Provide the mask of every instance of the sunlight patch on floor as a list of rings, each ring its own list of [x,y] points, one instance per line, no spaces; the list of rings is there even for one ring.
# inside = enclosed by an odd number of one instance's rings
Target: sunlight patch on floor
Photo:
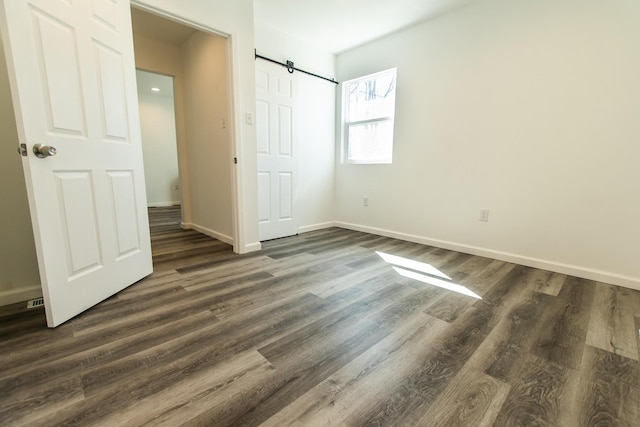
[[[442,288],[464,295],[478,299],[482,299],[480,296],[464,286],[450,282],[451,278],[436,268],[429,264],[423,262],[412,260],[407,258],[376,251],[376,252],[383,260],[392,265],[394,270],[403,277],[409,278],[423,283]]]
[[[420,273],[396,267],[393,267],[394,270],[404,277],[449,290],[478,299],[483,299],[475,293],[464,286],[445,281],[444,280],[425,275]]]
[[[428,274],[429,275],[436,276],[445,279],[451,280],[451,278],[436,268],[429,264],[422,262],[394,255],[389,254],[382,252],[376,251],[377,254],[385,261],[390,264],[406,268]]]

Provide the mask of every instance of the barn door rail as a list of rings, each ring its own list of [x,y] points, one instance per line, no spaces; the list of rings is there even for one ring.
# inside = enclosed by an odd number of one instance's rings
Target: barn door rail
[[[298,71],[311,76],[322,79],[335,84],[339,84],[340,83],[332,78],[329,78],[297,68],[295,66],[293,61],[288,60],[284,63],[275,60],[258,54],[257,51],[254,51],[255,55],[255,59],[262,59],[270,62],[276,64],[280,65],[286,68],[289,73],[293,73],[294,71]]]

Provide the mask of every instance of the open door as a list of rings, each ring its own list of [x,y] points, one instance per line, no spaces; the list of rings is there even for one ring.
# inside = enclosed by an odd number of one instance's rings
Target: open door
[[[114,294],[152,272],[152,267],[136,89],[129,2],[124,0],[1,0],[0,23],[7,61],[38,259],[48,325],[54,327]]]

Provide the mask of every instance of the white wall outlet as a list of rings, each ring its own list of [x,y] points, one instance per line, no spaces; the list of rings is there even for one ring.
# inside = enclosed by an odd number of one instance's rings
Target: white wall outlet
[[[250,125],[254,125],[254,116],[252,112],[245,112],[245,120],[246,124]]]
[[[368,197],[363,197],[363,206],[367,207],[369,205],[369,201]]]
[[[479,220],[484,222],[488,222],[489,218],[489,209],[481,209],[480,211],[480,215]]]

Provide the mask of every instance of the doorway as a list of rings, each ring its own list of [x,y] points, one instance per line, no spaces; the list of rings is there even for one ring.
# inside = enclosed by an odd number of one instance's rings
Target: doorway
[[[208,120],[215,129],[211,132],[194,130],[197,135],[215,135],[215,149],[222,153],[215,158],[224,164],[220,167],[211,163],[208,169],[197,162],[205,162],[212,152],[198,153],[198,147],[194,147],[194,153],[178,154],[179,164],[183,158],[185,164],[180,164],[179,168],[199,168],[192,175],[197,188],[191,194],[193,199],[198,199],[198,190],[210,198],[200,198],[210,205],[200,203],[196,214],[190,214],[189,209],[183,209],[183,227],[196,229],[228,243],[235,243],[236,233],[234,229],[233,206],[235,195],[231,170],[232,159],[231,150],[232,137],[227,134],[227,128],[232,128],[233,118],[230,112],[230,95],[230,79],[226,75],[216,80],[216,89],[225,95],[216,97],[220,102],[216,104],[213,117],[199,117],[200,122]],[[0,306],[41,296],[42,292],[39,279],[37,274],[37,262],[26,200],[26,190],[20,168],[20,160],[15,150],[18,145],[18,139],[14,129],[3,145],[7,152],[2,157],[12,162],[12,172],[20,171],[12,178],[6,180],[6,193],[22,200],[20,204],[11,204],[15,209],[7,210],[8,222],[12,222],[11,233],[20,236],[5,240],[4,253],[15,254],[15,257],[6,257],[7,262],[16,266],[16,278],[1,277],[4,281],[0,287]],[[214,36],[221,53],[220,67],[226,74],[230,68],[227,63],[229,56],[226,51],[227,40],[223,37]],[[8,90],[3,90],[2,94],[7,96],[1,113],[11,124],[15,123]],[[181,196],[178,200],[183,201],[190,182],[183,178],[178,185]],[[179,140],[180,132],[178,125],[181,119],[186,120],[184,110],[181,117],[176,108],[176,130]],[[18,251],[15,244],[10,246],[9,241],[25,242],[23,250]],[[8,78],[3,65],[2,79],[8,89]],[[211,205],[215,205],[216,212],[211,216],[207,210]],[[194,157],[198,160],[191,164],[187,164],[187,157]],[[185,27],[191,36],[200,31]],[[210,190],[212,186],[220,190],[221,196]],[[162,61],[167,59],[160,54],[156,59]],[[212,176],[206,176],[211,169],[215,172]],[[36,272],[35,274],[28,275],[23,272]],[[199,36],[201,42],[207,37]],[[173,84],[179,87],[183,82]],[[181,56],[180,52],[176,49],[177,55]],[[2,126],[3,131],[8,127]],[[9,169],[2,168],[8,173]],[[4,60],[4,53],[0,53]]]
[[[170,190],[182,203],[182,228],[195,230],[229,244],[234,244],[234,188],[232,164],[231,105],[231,92],[228,61],[228,39],[224,37],[184,25],[133,7],[131,11],[136,66],[139,70],[172,77],[173,81],[179,182],[163,183],[164,191],[169,184]],[[145,149],[145,168],[147,165],[147,150]]]
[[[174,98],[173,77],[137,69],[136,72],[144,165],[147,200],[147,207],[152,208],[177,206],[181,204],[180,181],[178,164]]]

